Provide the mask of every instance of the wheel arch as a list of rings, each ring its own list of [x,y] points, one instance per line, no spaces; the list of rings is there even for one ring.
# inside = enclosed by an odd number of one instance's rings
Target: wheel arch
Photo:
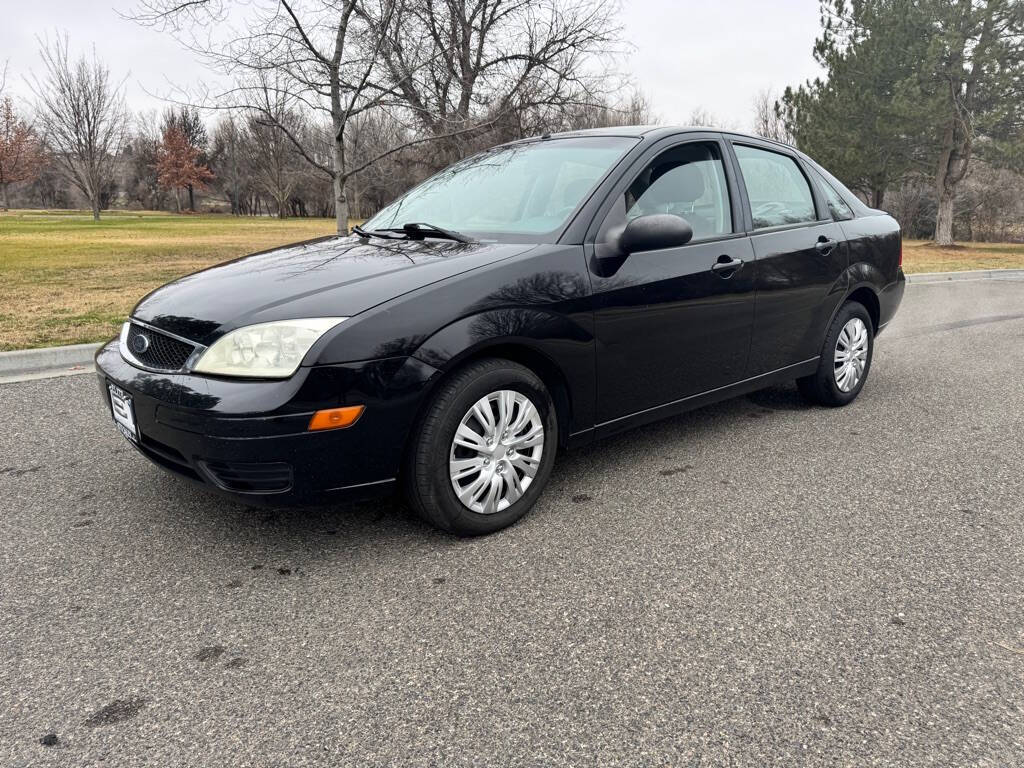
[[[509,360],[527,368],[542,381],[550,394],[555,407],[560,446],[566,447],[576,418],[587,418],[587,403],[593,401],[593,338],[590,332],[567,316],[530,307],[493,310],[465,317],[445,327],[423,340],[411,356],[438,370],[422,393],[402,454],[407,456],[427,410],[441,384],[467,365],[483,359],[494,358]]]
[[[843,304],[847,301],[855,301],[865,307],[871,319],[873,334],[877,334],[880,321],[881,309],[880,301],[877,293],[872,285],[863,284],[850,291],[845,298]]]
[[[431,378],[419,401],[410,427],[405,437],[401,453],[400,473],[405,476],[420,427],[435,394],[445,381],[467,366],[484,359],[502,359],[517,363],[531,371],[544,383],[553,401],[558,428],[559,448],[567,447],[570,433],[573,402],[567,379],[563,371],[550,357],[521,339],[507,338],[481,344],[452,357],[442,366],[435,365],[439,372]]]
[[[563,447],[567,444],[568,436],[571,428],[573,399],[566,375],[559,365],[548,355],[521,339],[497,339],[467,351],[453,358],[443,371],[438,380],[438,384],[465,366],[484,359],[503,359],[519,364],[533,372],[544,384],[554,403],[559,435],[559,444]],[[422,406],[426,407],[426,399]]]

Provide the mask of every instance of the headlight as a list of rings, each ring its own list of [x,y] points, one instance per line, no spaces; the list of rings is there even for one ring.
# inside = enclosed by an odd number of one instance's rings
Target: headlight
[[[343,317],[329,317],[290,320],[252,325],[233,330],[219,339],[204,352],[194,367],[193,372],[225,376],[267,378],[287,378],[295,372],[306,354],[316,341],[332,328],[347,319]]]

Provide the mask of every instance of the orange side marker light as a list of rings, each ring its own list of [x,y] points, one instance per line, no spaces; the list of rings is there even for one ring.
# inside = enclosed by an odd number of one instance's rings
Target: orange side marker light
[[[321,410],[314,413],[309,423],[308,430],[313,431],[346,428],[354,424],[360,417],[365,409],[362,405]]]

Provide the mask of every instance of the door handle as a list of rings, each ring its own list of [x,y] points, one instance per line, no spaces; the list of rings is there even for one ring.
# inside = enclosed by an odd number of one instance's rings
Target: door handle
[[[712,265],[711,269],[724,279],[728,279],[738,270],[743,266],[744,262],[742,259],[735,259],[727,255],[721,255],[717,262]]]
[[[834,247],[838,244],[837,241],[829,239],[824,236],[820,236],[814,248],[822,255],[829,255]]]

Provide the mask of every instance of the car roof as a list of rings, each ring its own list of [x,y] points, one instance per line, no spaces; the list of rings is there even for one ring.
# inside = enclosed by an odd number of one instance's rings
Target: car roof
[[[665,136],[687,133],[719,133],[739,138],[750,139],[777,145],[792,150],[796,148],[781,142],[752,134],[706,126],[644,125],[634,125],[630,126],[614,126],[544,134],[507,143],[512,144],[548,139],[593,136],[624,137],[657,140]]]

